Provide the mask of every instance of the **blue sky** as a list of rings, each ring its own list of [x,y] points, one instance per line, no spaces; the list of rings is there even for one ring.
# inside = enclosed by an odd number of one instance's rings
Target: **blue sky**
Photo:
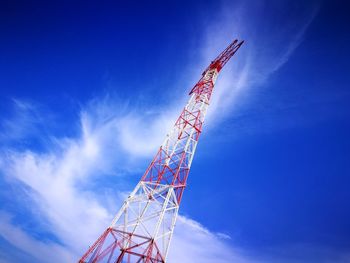
[[[349,31],[346,26],[350,23],[346,1],[241,1],[138,1],[130,3],[113,1],[34,1],[1,1],[0,6],[0,202],[0,262],[74,262],[108,225],[128,192],[135,186],[186,101],[188,93],[210,61],[235,38],[244,39],[245,43],[219,76],[205,126],[190,173],[168,262],[215,262],[226,263],[285,262],[289,263],[320,262],[350,263],[350,193],[348,189],[350,182],[350,112]]]

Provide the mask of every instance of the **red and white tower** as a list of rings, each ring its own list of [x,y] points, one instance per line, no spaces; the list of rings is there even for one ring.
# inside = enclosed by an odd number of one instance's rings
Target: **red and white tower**
[[[89,263],[106,262],[110,263],[134,262],[151,263],[160,262],[164,263],[166,260],[180,204],[193,158],[209,104],[216,79],[222,68],[241,46],[243,41],[234,40],[207,68],[198,82],[189,93],[190,97],[188,102],[182,111],[171,131],[167,135],[150,165],[133,191],[124,202],[111,224],[81,258],[78,263]]]

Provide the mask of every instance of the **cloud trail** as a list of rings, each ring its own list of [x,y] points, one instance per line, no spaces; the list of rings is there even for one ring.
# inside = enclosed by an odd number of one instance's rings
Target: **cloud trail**
[[[217,54],[235,38],[246,41],[243,46],[225,67],[217,82],[208,116],[208,121],[211,125],[221,121],[235,110],[239,110],[241,106],[250,101],[259,86],[265,83],[269,77],[284,65],[302,42],[306,31],[318,13],[319,5],[312,2],[306,4],[304,10],[300,10],[291,3],[284,3],[283,5],[277,1],[270,2],[266,1],[243,1],[233,2],[223,1],[221,4],[221,10],[214,23],[210,23],[203,38],[204,45],[201,50],[201,64],[206,64],[212,60]],[[294,13],[294,17],[285,18],[284,15],[288,12]]]
[[[91,120],[92,116],[96,117],[96,112],[85,112],[81,115],[81,137],[75,140],[63,139],[57,143],[57,148],[48,153],[36,153],[32,151],[18,152],[12,151],[1,157],[0,169],[8,179],[18,181],[30,189],[26,194],[38,211],[39,218],[35,220],[44,220],[48,226],[51,233],[57,237],[59,242],[37,240],[19,226],[14,225],[13,221],[7,213],[0,216],[0,231],[2,235],[8,242],[34,257],[39,261],[46,262],[44,258],[50,258],[50,262],[73,261],[88,247],[111,221],[117,206],[122,202],[121,198],[122,194],[112,196],[108,194],[102,197],[111,200],[102,202],[98,194],[86,189],[81,186],[77,186],[80,182],[94,180],[95,174],[103,174],[103,169],[108,169],[108,164],[115,160],[101,160],[110,151],[108,142],[112,142],[114,137],[118,132],[119,122],[114,119],[107,121],[103,121],[98,125],[92,128],[90,122],[97,123],[102,119],[100,115],[98,120]],[[241,256],[229,250],[221,235],[212,233],[193,220],[180,216],[174,240],[174,249],[169,258],[169,262],[186,262],[183,250],[191,251],[198,259],[202,258],[205,263],[217,258],[218,253],[226,253],[228,258],[240,258]],[[200,247],[207,243],[212,243],[216,245],[214,254]],[[118,154],[135,154],[119,146]],[[97,111],[105,111],[100,104]],[[230,262],[223,258],[221,262]],[[112,204],[106,208],[106,203]],[[198,246],[193,244],[203,244]]]

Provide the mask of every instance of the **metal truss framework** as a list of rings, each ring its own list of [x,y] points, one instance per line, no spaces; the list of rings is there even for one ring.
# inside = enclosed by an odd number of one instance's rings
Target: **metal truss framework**
[[[115,217],[111,224],[81,258],[78,263],[88,263],[106,262],[111,263],[134,262],[151,263],[160,262],[164,263],[166,260],[181,200],[191,165],[212,93],[218,74],[226,63],[242,45],[243,41],[234,40],[208,67],[203,73],[201,78],[191,91],[189,100],[177,120],[173,128],[167,136],[142,178],[134,190],[128,197]]]

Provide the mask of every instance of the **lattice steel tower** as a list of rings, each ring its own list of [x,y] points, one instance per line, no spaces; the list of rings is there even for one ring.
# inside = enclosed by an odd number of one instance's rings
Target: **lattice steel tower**
[[[115,217],[111,224],[81,258],[79,263],[112,262],[116,263],[129,262],[140,262],[144,263],[157,262],[166,262],[168,252],[181,200],[191,165],[212,93],[218,74],[228,61],[242,45],[243,41],[234,40],[207,68],[198,82],[189,93],[190,99],[183,109],[174,126],[163,142],[154,158],[134,190],[128,197]]]

